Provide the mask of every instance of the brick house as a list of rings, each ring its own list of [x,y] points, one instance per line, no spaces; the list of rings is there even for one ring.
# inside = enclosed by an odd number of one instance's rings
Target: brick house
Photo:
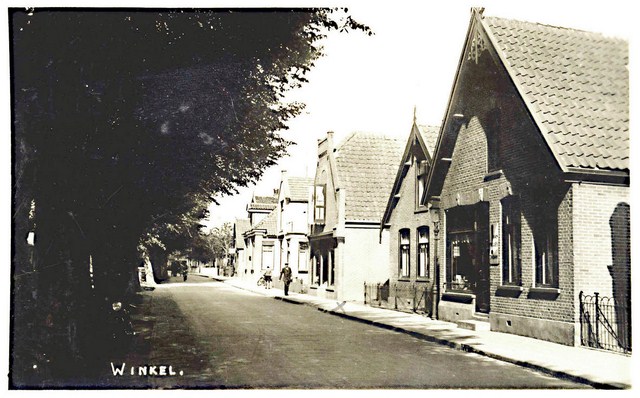
[[[299,292],[309,286],[309,272],[310,265],[309,258],[309,245],[307,237],[308,227],[307,219],[308,203],[311,195],[313,184],[313,178],[309,177],[290,176],[286,171],[282,171],[276,210],[276,232],[280,254],[274,280],[274,286],[280,288],[284,287],[278,279],[279,273],[287,262],[292,270],[293,281],[290,290],[294,292]]]
[[[473,9],[467,36],[435,151],[433,168],[429,172],[425,204],[438,210],[440,238],[438,246],[440,291],[437,317],[451,321],[482,317],[488,319],[491,330],[528,336],[569,345],[580,344],[580,292],[612,297],[619,308],[630,301],[628,44],[624,41],[594,33],[485,16],[482,9]],[[628,308],[617,312],[611,321],[630,324]],[[630,339],[629,330],[622,328],[616,331],[621,344]]]
[[[433,283],[433,234],[430,217],[427,206],[422,203],[429,169],[432,161],[432,156],[440,127],[419,125],[414,119],[411,131],[397,169],[396,177],[391,189],[381,223],[381,233],[385,231],[389,234],[389,282],[371,292],[372,296],[376,296],[381,301],[386,301],[385,305],[391,308],[430,312]]]
[[[314,181],[313,200],[309,208],[310,224],[309,242],[311,253],[311,278],[310,294],[341,300],[362,300],[364,282],[383,282],[389,278],[386,263],[388,256],[388,234],[384,234],[380,240],[380,222],[402,150],[402,142],[397,139],[363,133],[353,133],[335,148],[333,142],[333,133],[329,132],[325,138],[318,141],[318,163]]]

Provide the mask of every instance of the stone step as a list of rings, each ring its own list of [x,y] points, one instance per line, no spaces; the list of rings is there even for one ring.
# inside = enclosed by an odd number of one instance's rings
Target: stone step
[[[463,329],[475,331],[490,331],[490,323],[487,321],[478,320],[474,319],[468,319],[464,320],[455,321],[458,327]]]

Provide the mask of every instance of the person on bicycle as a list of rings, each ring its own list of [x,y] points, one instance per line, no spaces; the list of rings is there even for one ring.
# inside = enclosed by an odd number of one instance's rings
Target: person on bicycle
[[[272,271],[269,266],[268,266],[263,276],[265,281],[265,289],[271,289],[272,285]]]

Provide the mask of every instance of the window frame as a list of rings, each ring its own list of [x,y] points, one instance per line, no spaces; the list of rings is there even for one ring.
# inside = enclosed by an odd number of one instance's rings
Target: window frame
[[[410,229],[406,228],[398,230],[398,239],[399,259],[398,278],[410,278],[410,257],[411,259],[410,251]],[[406,232],[406,238],[404,237]]]
[[[501,207],[501,231],[502,237],[501,241],[502,247],[501,259],[502,263],[502,285],[517,286],[522,286],[522,214],[520,200],[517,196],[509,196],[504,198],[500,201]]]
[[[547,226],[552,226],[533,234],[533,259],[535,279],[535,287],[559,289],[559,268],[558,229],[557,222],[553,222],[552,220],[548,220]],[[539,248],[544,244],[544,249]]]
[[[326,184],[314,184],[314,194],[313,196],[314,200],[314,224],[324,225],[326,220]],[[322,199],[320,203],[318,192],[321,192]]]
[[[430,228],[427,226],[419,226],[416,231],[416,239],[417,247],[416,251],[417,257],[417,278],[429,278],[431,273],[430,267],[431,263],[430,258]],[[423,236],[426,236],[426,242],[420,238]]]

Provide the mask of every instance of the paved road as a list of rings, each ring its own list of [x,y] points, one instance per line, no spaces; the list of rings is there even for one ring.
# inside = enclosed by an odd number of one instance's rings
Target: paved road
[[[143,313],[136,324],[142,332],[135,350],[125,362],[125,375],[116,377],[117,384],[133,387],[169,388],[580,388],[585,387],[568,381],[555,379],[520,367],[473,354],[465,353],[399,333],[330,315],[307,306],[288,303],[237,289],[221,283],[190,275],[186,284],[177,278],[149,293]],[[159,377],[130,376],[131,365],[171,365],[175,376]]]

